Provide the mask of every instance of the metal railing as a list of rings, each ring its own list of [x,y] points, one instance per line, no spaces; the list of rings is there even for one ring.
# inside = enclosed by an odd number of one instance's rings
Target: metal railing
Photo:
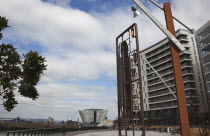
[[[88,127],[76,128],[78,127],[74,128],[67,128],[63,127],[55,128],[50,128],[34,129],[30,129],[20,130],[10,131],[0,132],[0,136],[44,136],[50,134],[61,133],[65,134],[67,132],[79,131],[88,130],[106,129],[108,129],[108,127],[107,127],[101,126],[103,127]]]
[[[45,129],[45,128],[43,129],[30,129],[22,130],[8,131],[4,132],[5,136],[42,136],[53,133],[59,133],[63,132],[63,128],[51,128]]]

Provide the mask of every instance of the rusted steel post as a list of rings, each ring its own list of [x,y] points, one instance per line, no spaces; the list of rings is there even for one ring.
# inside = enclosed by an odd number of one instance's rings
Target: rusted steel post
[[[128,51],[128,47],[126,43],[125,45],[126,42],[123,42],[121,45],[122,62],[122,65],[123,69],[122,67],[123,75],[123,108],[124,122],[125,136],[127,136],[127,122],[128,124],[127,120],[128,122],[127,114],[128,116],[128,111],[127,106],[128,108],[127,103],[127,93],[128,95],[127,88],[129,87],[125,86],[124,82],[125,84],[126,80],[126,74],[127,68],[126,68],[128,64],[126,63]]]
[[[143,93],[142,88],[143,90],[142,86],[141,69],[140,59],[139,44],[138,33],[138,29],[136,23],[135,25],[135,30],[136,44],[137,56],[138,66],[138,70],[139,84],[139,88],[140,100],[141,114],[141,118],[142,132],[142,136],[143,136],[147,135],[145,133],[145,128],[144,113],[144,108],[143,101],[144,103],[143,98]]]
[[[117,63],[116,61],[117,65],[117,83],[118,91],[117,89],[118,101],[118,136],[119,136],[123,135],[121,133],[121,116],[120,118],[121,114],[120,116],[121,110],[121,102],[122,104],[120,93],[121,90],[120,89],[121,83],[122,85],[121,76],[122,78],[121,68],[120,63],[121,65],[120,61],[121,63],[120,58],[120,54],[118,44],[118,39],[116,39],[116,59]]]
[[[136,129],[138,127],[138,123],[137,116],[137,112],[135,112],[136,124]]]
[[[190,136],[190,129],[189,124],[188,113],[187,109],[185,93],[183,81],[182,75],[182,71],[180,61],[179,51],[174,45],[171,41],[170,43],[170,47],[172,59],[172,63],[173,67],[175,84],[177,97],[178,109],[179,109],[180,121],[181,135],[184,136]],[[165,2],[164,5],[164,11],[167,28],[171,33],[172,35],[176,36],[176,34],[173,21],[172,13],[171,9],[170,2]]]

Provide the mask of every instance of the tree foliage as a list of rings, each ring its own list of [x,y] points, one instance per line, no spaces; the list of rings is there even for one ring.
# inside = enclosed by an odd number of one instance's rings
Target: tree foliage
[[[1,44],[0,47],[0,98],[2,99],[4,108],[8,111],[11,111],[18,103],[15,98],[15,96],[14,91],[18,90],[18,91],[22,96],[30,98],[34,100],[36,100],[39,96],[39,94],[36,88],[36,86],[40,80],[41,76],[42,74],[43,76],[43,71],[46,70],[47,65],[45,65],[46,60],[37,52],[31,51],[26,54],[23,54],[22,59],[21,58],[21,57],[16,50],[11,44]],[[1,31],[8,27],[8,20],[4,17],[0,17],[0,39],[4,36],[1,32]]]

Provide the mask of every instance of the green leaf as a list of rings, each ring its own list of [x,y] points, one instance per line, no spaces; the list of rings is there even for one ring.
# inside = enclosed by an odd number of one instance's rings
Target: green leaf
[[[24,58],[23,62],[20,57],[20,56],[14,47],[10,44],[4,44],[0,45],[0,97],[1,97],[3,101],[3,105],[7,111],[11,111],[18,103],[15,99],[14,90],[18,90],[18,91],[22,96],[30,98],[35,101],[39,96],[39,94],[36,88],[36,86],[40,80],[41,76],[42,74],[43,76],[43,71],[46,70],[47,65],[43,64],[46,62],[45,58],[40,55],[36,52],[31,51],[23,56]],[[0,39],[2,38],[2,34],[1,31],[7,27],[8,20],[4,17],[0,17]]]

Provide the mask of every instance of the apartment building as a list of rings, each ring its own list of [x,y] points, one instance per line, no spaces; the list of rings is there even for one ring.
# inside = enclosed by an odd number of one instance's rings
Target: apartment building
[[[142,81],[144,102],[145,118],[146,121],[154,117],[156,120],[156,124],[162,125],[170,123],[172,125],[180,124],[179,123],[178,108],[176,99],[170,90],[176,94],[175,87],[174,79],[169,42],[170,41],[166,38],[140,52],[141,59]],[[188,110],[190,110],[190,105],[192,96],[199,96],[199,98],[207,97],[204,89],[203,78],[200,63],[199,57],[194,34],[192,34],[188,31],[179,29],[180,30],[176,31],[177,38],[180,42],[186,49],[184,52],[180,52],[180,56],[183,75],[184,85]],[[133,83],[132,87],[133,95],[133,100],[134,112],[137,113],[140,109],[139,91],[137,83]],[[200,111],[205,111],[207,108],[206,99],[199,100],[198,106]],[[131,63],[132,71],[132,80],[138,77],[137,69],[135,64]],[[166,122],[165,117],[167,117],[169,121]],[[164,82],[161,80],[163,78]],[[174,116],[176,118],[174,121]],[[131,60],[132,63],[132,57]]]
[[[203,72],[204,79],[205,83],[206,90],[209,96],[210,94],[210,19],[209,21],[196,31],[196,35],[197,45],[199,51],[201,63],[202,68]]]

